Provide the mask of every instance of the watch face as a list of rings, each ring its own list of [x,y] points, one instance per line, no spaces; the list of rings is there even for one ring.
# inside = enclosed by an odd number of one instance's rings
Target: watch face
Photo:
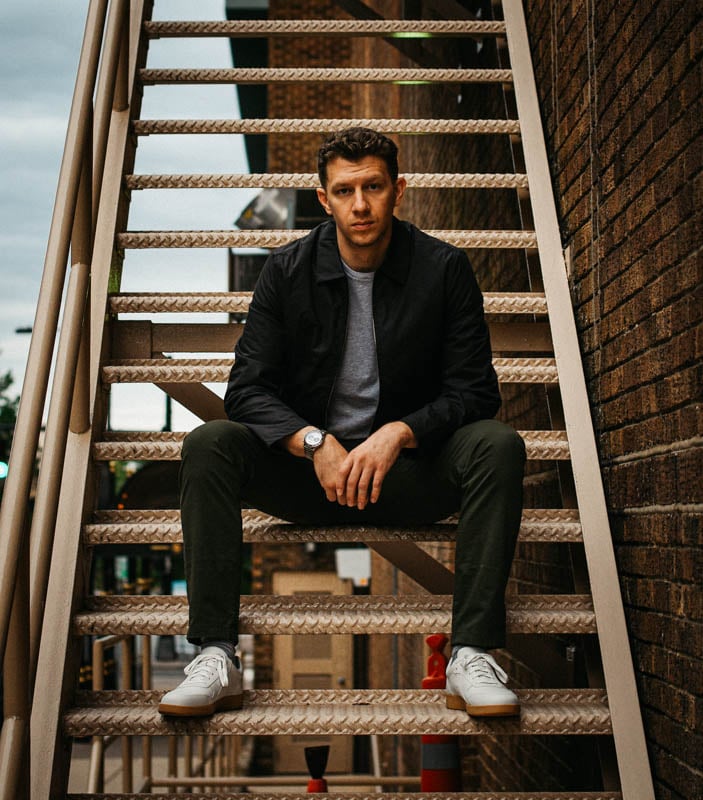
[[[316,447],[320,445],[323,440],[323,433],[319,430],[315,430],[307,433],[305,437],[305,442],[308,446],[312,447]]]

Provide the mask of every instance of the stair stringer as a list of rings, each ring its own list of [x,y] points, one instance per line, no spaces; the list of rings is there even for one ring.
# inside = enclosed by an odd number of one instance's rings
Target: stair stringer
[[[30,791],[32,800],[66,797],[71,744],[60,731],[63,712],[73,692],[77,671],[72,669],[73,662],[70,631],[72,614],[82,597],[81,531],[87,507],[92,500],[92,442],[96,430],[102,430],[104,421],[104,399],[100,390],[100,369],[106,329],[104,323],[109,284],[115,256],[115,236],[121,214],[126,214],[126,200],[122,190],[124,169],[133,154],[129,155],[131,119],[142,100],[137,80],[139,62],[144,61],[146,54],[141,35],[144,20],[150,17],[154,0],[131,0],[130,13],[128,81],[129,101],[124,109],[112,109],[105,162],[105,173],[101,188],[91,266],[90,317],[90,404],[92,428],[83,433],[68,432],[59,504],[56,517],[56,535],[51,561],[30,725]]]
[[[562,399],[591,588],[597,620],[601,619],[598,635],[612,720],[613,734],[624,800],[655,800],[648,758],[631,654],[599,463],[586,386],[552,187],[523,9],[521,0],[503,0],[508,42],[532,206]]]

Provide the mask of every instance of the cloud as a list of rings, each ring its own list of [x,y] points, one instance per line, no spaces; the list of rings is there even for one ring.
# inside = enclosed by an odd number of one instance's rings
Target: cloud
[[[34,317],[89,0],[72,0],[66,3],[47,3],[36,0],[8,0],[0,5],[0,245],[4,254],[0,266],[4,289],[0,297],[0,374],[10,368],[17,379],[12,390],[20,390],[30,337],[15,334],[15,327],[31,325]],[[226,252],[208,249],[204,251],[137,251],[126,254],[123,290],[221,290],[227,287]],[[131,229],[191,227],[229,227],[256,190],[192,193],[188,198],[169,191],[136,193],[129,224]],[[210,136],[182,137],[151,136],[139,141],[136,170],[143,172],[246,172],[242,137]],[[146,87],[142,115],[147,118],[184,117],[233,117],[238,113],[233,86],[209,87]],[[149,67],[214,67],[231,65],[229,43],[223,39],[153,41],[150,45]],[[225,0],[156,0],[154,19],[222,19]],[[162,416],[163,397],[159,392],[134,388],[138,399],[116,396],[112,413],[128,421],[140,420],[139,428]],[[195,423],[186,413],[174,412],[175,424],[190,427]]]

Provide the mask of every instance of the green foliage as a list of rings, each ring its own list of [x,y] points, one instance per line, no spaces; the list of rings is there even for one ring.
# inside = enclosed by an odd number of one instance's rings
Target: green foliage
[[[8,391],[14,382],[12,373],[9,371],[0,376],[0,423],[13,424],[16,420],[19,401],[19,397],[12,398],[8,397]]]
[[[0,497],[4,484],[4,480],[7,470],[7,464],[9,457],[19,401],[18,397],[12,398],[8,397],[8,392],[14,381],[10,371],[0,375]]]

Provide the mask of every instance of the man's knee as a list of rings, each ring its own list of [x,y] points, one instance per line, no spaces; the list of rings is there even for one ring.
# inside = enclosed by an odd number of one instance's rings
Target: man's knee
[[[227,420],[214,420],[205,423],[188,433],[183,443],[181,455],[182,466],[186,468],[193,467],[200,469],[206,469],[210,466],[214,466],[223,457],[229,461],[236,460],[238,455],[243,452],[251,435],[246,426]]]
[[[523,440],[513,428],[497,420],[489,419],[469,424],[458,430],[455,435],[458,441],[459,460],[468,468],[475,467],[477,462],[505,466],[509,465],[522,471],[526,457],[525,445]]]

